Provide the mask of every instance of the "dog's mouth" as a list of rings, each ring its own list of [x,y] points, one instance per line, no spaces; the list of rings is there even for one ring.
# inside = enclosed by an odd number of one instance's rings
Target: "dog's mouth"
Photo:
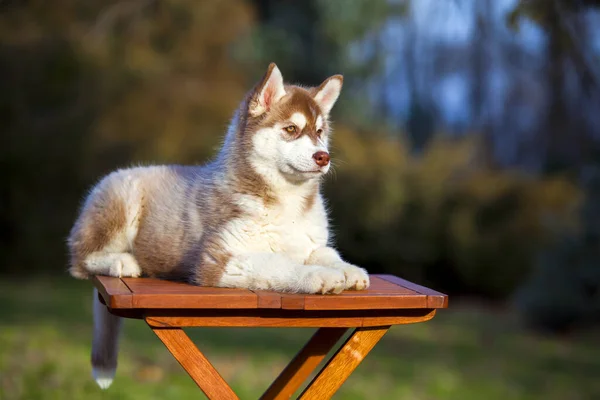
[[[324,170],[320,168],[317,168],[313,170],[302,170],[290,164],[287,165],[296,173],[299,174],[313,175],[322,174],[326,171],[322,171]]]
[[[301,169],[290,164],[287,164],[287,169],[281,171],[287,178],[293,181],[306,181],[316,179],[323,175],[328,171],[318,167],[314,169],[308,170]]]

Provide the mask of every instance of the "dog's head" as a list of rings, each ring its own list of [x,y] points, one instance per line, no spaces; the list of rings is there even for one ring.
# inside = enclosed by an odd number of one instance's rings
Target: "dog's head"
[[[329,114],[341,91],[343,80],[342,75],[335,75],[327,79],[319,87],[309,88],[284,84],[282,74],[273,62],[264,77],[251,93],[247,105],[245,130],[241,133],[246,136],[246,141],[250,146],[249,158],[252,165],[263,175],[279,175],[289,181],[300,182],[315,179],[327,173],[330,167],[330,159],[328,145],[330,134]]]

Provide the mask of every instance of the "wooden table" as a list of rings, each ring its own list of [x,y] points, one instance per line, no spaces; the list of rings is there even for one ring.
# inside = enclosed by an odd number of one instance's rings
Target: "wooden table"
[[[350,327],[354,331],[300,395],[300,399],[328,399],[333,395],[392,325],[421,322],[433,319],[437,308],[447,308],[447,296],[443,294],[391,275],[371,275],[371,288],[365,291],[346,291],[338,295],[281,294],[273,292],[201,287],[153,279],[139,278],[117,278],[98,276],[93,280],[103,302],[113,314],[128,318],[144,319],[150,327],[209,399],[238,399],[236,395],[208,360],[197,348],[181,328],[187,327],[303,327],[320,328],[264,393],[261,399],[290,399]]]

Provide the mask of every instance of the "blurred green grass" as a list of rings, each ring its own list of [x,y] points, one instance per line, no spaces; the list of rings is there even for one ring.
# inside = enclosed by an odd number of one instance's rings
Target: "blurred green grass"
[[[589,332],[568,338],[545,337],[524,332],[507,310],[452,303],[452,308],[442,311],[429,323],[393,327],[338,392],[336,399],[561,399],[600,399],[600,350],[597,332]],[[91,337],[91,286],[88,282],[42,277],[34,277],[22,281],[2,279],[0,287],[0,399],[175,399],[202,398],[202,393],[142,321],[126,320],[116,380],[108,391],[100,391],[90,377],[89,352]],[[242,399],[257,398],[314,331],[310,329],[211,329],[188,330],[189,334]]]

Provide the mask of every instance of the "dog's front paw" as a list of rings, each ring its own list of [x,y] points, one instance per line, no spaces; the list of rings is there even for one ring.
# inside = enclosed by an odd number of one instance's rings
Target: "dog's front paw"
[[[370,281],[369,276],[366,270],[348,263],[344,263],[336,265],[336,268],[343,272],[345,276],[345,289],[350,290],[363,290],[367,289],[370,285]]]
[[[317,266],[313,266],[309,272],[305,275],[304,280],[305,292],[313,294],[326,294],[330,293],[337,294],[342,292],[345,288],[346,279],[343,271],[335,269]]]

